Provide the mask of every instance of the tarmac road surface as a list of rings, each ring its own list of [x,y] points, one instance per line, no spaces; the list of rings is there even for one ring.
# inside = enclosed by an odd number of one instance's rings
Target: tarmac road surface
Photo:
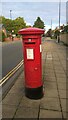
[[[16,41],[5,43],[2,44],[2,78],[11,70],[23,59],[22,46],[22,41],[20,40],[21,41]],[[1,67],[1,63],[0,65]],[[1,76],[0,78],[1,80]],[[0,47],[1,47],[1,46],[0,45]]]

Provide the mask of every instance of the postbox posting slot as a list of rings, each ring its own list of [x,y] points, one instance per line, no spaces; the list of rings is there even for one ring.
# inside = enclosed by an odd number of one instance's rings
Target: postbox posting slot
[[[24,39],[24,44],[35,44],[36,42],[36,38],[28,38]]]
[[[25,42],[25,44],[35,44],[35,42]]]

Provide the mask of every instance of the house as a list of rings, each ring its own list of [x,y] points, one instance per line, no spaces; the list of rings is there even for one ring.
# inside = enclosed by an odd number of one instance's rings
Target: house
[[[7,33],[5,28],[3,24],[0,24],[0,33],[2,33],[3,32],[7,38]]]

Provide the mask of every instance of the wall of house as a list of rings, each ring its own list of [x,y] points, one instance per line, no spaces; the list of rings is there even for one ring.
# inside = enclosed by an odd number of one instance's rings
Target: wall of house
[[[68,45],[68,34],[66,32],[65,34],[61,34],[60,37],[60,41],[61,41]]]

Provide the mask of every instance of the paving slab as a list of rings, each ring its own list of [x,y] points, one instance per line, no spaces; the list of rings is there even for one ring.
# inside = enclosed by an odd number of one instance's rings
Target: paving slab
[[[66,90],[66,83],[62,83],[58,82],[58,89],[61,90]]]
[[[58,78],[57,76],[57,82],[62,82],[60,83],[64,82],[62,83],[66,82],[65,83],[67,82],[66,79],[67,78]]]
[[[59,99],[57,98],[47,98],[46,96],[41,100],[40,107],[41,108],[50,110],[54,110],[61,111]]]
[[[58,91],[55,89],[56,90],[52,89],[51,90],[47,88],[46,90],[46,87],[44,91],[44,95],[45,97],[54,98],[58,98]]]
[[[39,108],[41,99],[37,100],[33,100],[28,98],[24,96],[21,101],[19,105],[21,107],[34,108],[40,109]]]
[[[68,96],[66,94],[66,90],[59,90],[59,94],[60,98],[64,98],[64,99],[68,98]]]
[[[46,78],[51,77],[55,77],[55,74],[46,74],[46,76],[45,74]]]
[[[16,118],[33,118],[38,119],[38,113],[39,109],[35,108],[37,109],[31,108],[29,108],[25,107],[27,108],[21,107],[19,107],[17,111],[15,116],[13,117]]]
[[[55,68],[58,68],[56,67],[61,68],[61,64],[59,60],[58,62],[55,62],[53,63]]]
[[[54,82],[46,81],[44,83],[46,89],[51,89],[49,90],[53,89],[57,90],[57,87],[56,82],[52,81]]]
[[[57,73],[56,74],[57,79],[58,78],[62,78],[66,79],[66,74],[64,73],[65,74],[61,73],[63,74]]]
[[[2,101],[0,104],[0,119],[2,119]]]
[[[22,95],[19,94],[9,93],[8,94],[4,99],[2,102],[2,104],[9,105],[13,105],[18,106],[22,98]]]
[[[47,69],[45,70],[49,69],[53,70],[54,68],[51,66],[46,66],[45,68]]]
[[[17,107],[15,106],[7,105],[3,105],[2,108],[2,117],[5,118],[11,118],[12,119],[16,111]]]
[[[17,87],[16,89],[15,85],[9,92],[10,94],[14,93],[13,94],[21,95],[19,96],[24,96],[24,88],[22,87],[23,88],[19,88]]]
[[[67,118],[67,113],[65,112],[63,112],[63,118]]]
[[[51,77],[55,77],[55,73],[53,72],[49,72],[49,73],[45,71],[45,76],[48,77],[48,76]]]
[[[52,77],[48,76],[47,79],[45,75],[44,77],[44,81],[47,82],[56,82],[56,78],[54,77]]]
[[[66,118],[68,119],[68,111],[66,114]]]
[[[57,111],[47,110],[40,109],[40,113],[39,118],[62,118],[62,113]]]
[[[68,109],[66,109],[67,105],[66,107],[66,101],[67,103],[68,99],[60,99],[61,103],[62,111],[64,112],[68,112]]]
[[[47,68],[47,70],[45,66],[45,71],[44,69],[45,73],[49,73],[54,72],[54,69],[51,69]]]
[[[63,67],[54,67],[55,71],[62,71],[63,69]]]

